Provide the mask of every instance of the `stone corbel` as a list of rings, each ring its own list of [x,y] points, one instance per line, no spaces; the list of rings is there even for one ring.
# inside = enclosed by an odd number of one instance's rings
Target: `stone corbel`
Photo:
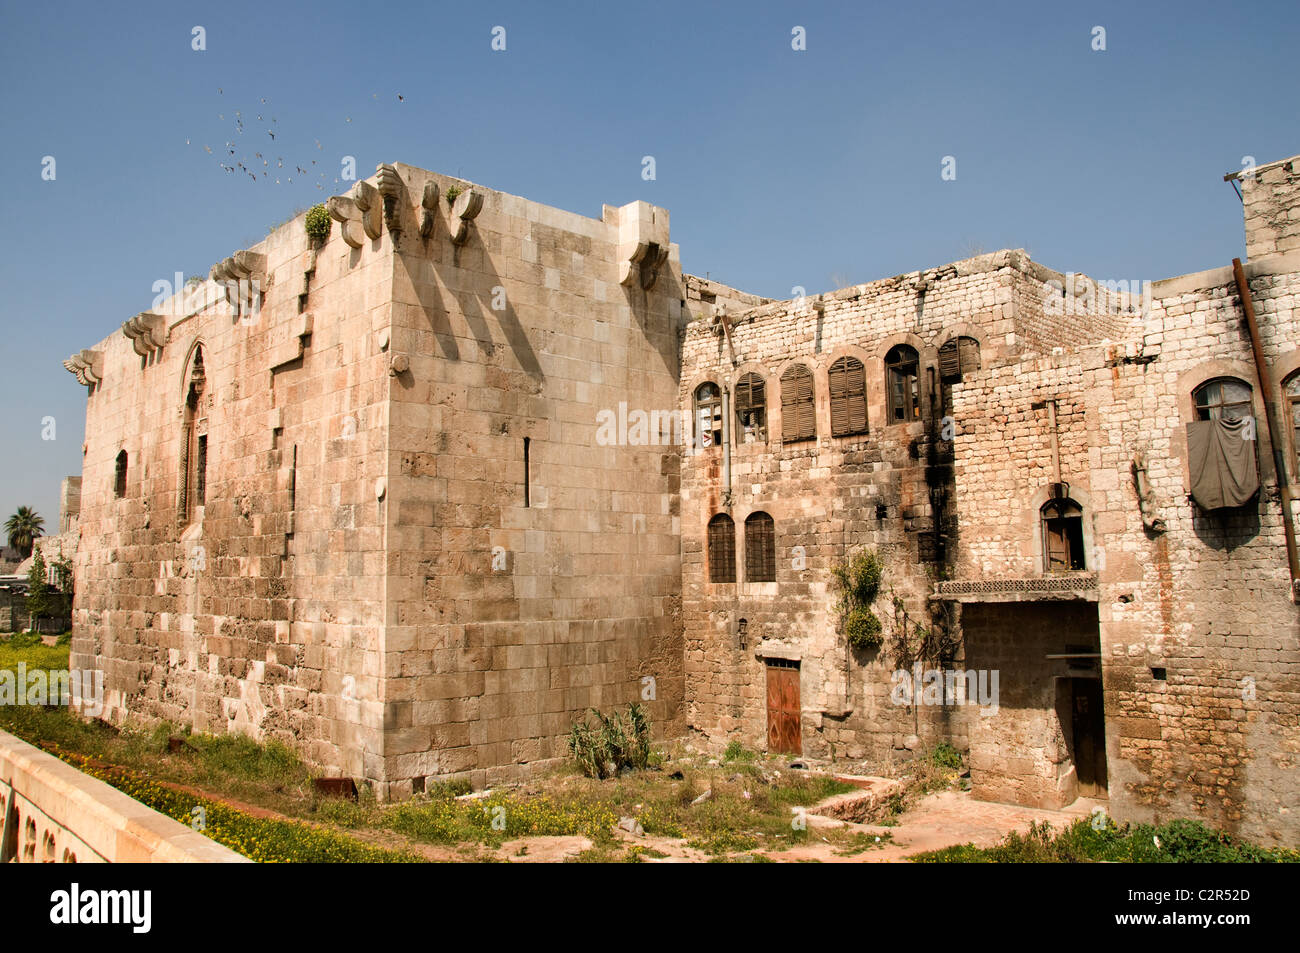
[[[390,164],[380,164],[377,168],[377,190],[381,197],[384,223],[394,238],[395,245],[399,239],[402,228],[398,202],[404,191],[404,186],[395,168]]]
[[[653,242],[642,241],[637,243],[636,248],[620,264],[620,284],[631,287],[635,283],[645,290],[650,290],[657,279],[660,268],[668,258],[669,250],[666,246],[661,246]]]
[[[463,245],[468,238],[470,224],[481,211],[483,204],[483,194],[471,188],[461,192],[452,203],[449,227],[451,241],[457,245]]]
[[[103,355],[100,351],[85,349],[71,356],[63,362],[65,368],[77,378],[78,382],[84,385],[94,385],[100,383],[103,378]]]
[[[619,263],[619,283],[626,287],[638,287],[647,291],[653,287],[670,252],[668,212],[640,200],[619,208],[617,256]]]
[[[341,234],[348,245],[354,248],[362,248],[366,238],[377,239],[381,236],[382,206],[378,190],[363,180],[357,182],[350,196],[331,196],[327,203],[327,211],[331,218],[339,222]]]
[[[435,182],[430,181],[425,184],[421,201],[421,207],[419,231],[422,238],[427,238],[433,233],[436,219],[435,214],[438,207],[440,194]]]
[[[135,353],[143,357],[147,357],[165,345],[168,339],[169,331],[166,318],[161,315],[146,312],[140,314],[124,323],[122,327],[123,334],[131,340]]]

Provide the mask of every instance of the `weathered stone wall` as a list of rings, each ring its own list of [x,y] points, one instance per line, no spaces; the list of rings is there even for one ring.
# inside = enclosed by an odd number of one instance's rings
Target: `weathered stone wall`
[[[72,666],[105,669],[107,717],[120,721],[132,715],[186,722],[204,730],[234,730],[295,742],[311,762],[358,777],[378,777],[382,720],[379,695],[384,575],[384,511],[375,496],[376,481],[385,475],[387,361],[373,340],[390,316],[392,260],[378,240],[364,254],[341,241],[337,223],[327,244],[313,256],[300,217],[280,228],[251,251],[267,257],[260,313],[235,317],[210,280],[152,308],[166,317],[166,343],[142,356],[125,333],[116,332],[94,347],[102,360],[102,380],[88,392]],[[192,355],[201,343],[207,380],[203,406],[208,438],[206,502],[187,525],[179,525],[183,411]],[[127,492],[119,499],[114,493],[115,459],[122,449],[128,453]]]
[[[1300,155],[1259,167],[1253,176],[1239,177],[1244,207],[1247,258],[1252,262],[1276,254],[1300,250]]]
[[[932,510],[931,493],[951,494],[950,447],[944,444],[935,370],[939,346],[951,336],[968,335],[979,340],[983,367],[1002,366],[1026,349],[1076,344],[1110,329],[1082,319],[1054,324],[1043,316],[1042,282],[1056,274],[1033,264],[1023,252],[1001,252],[923,272],[879,281],[802,302],[782,302],[731,314],[730,344],[721,325],[703,318],[687,326],[680,403],[689,417],[695,390],[707,380],[731,389],[744,373],[756,371],[766,382],[769,439],[748,444],[736,437],[731,456],[731,505],[725,502],[723,450],[718,446],[684,457],[682,490],[683,588],[689,726],[721,745],[734,736],[758,748],[766,746],[765,656],[799,659],[805,752],[816,756],[880,759],[899,749],[948,738],[964,744],[969,707],[900,705],[891,700],[891,675],[901,661],[891,642],[904,627],[938,625],[956,634],[955,619],[933,618],[928,595],[943,569],[925,538],[936,529],[947,536],[949,549],[960,544],[964,531],[942,510]],[[863,654],[848,652],[839,628],[829,569],[863,546],[876,549],[887,559],[886,586],[874,608],[885,624],[886,646]],[[827,368],[842,355],[856,356],[866,365],[869,434],[831,437]],[[803,361],[815,374],[818,439],[782,445],[780,376],[793,361]],[[922,421],[887,424],[884,358],[900,342],[915,346],[921,358]],[[755,511],[767,512],[776,521],[777,582],[744,582],[744,520]],[[715,584],[708,582],[706,539],[709,518],[728,511],[736,525],[738,583]],[[909,623],[894,611],[892,597],[901,598]],[[748,639],[743,649],[736,630],[743,618]],[[961,650],[949,663],[962,664]]]
[[[1250,345],[1230,268],[1154,283],[1152,309],[1141,338],[986,370],[955,389],[957,508],[962,540],[956,576],[991,583],[1043,574],[1039,510],[1053,476],[1047,400],[1056,400],[1062,477],[1083,509],[1088,568],[1097,574],[1111,812],[1130,821],[1195,816],[1259,839],[1295,842],[1298,832],[1292,805],[1300,740],[1300,615],[1292,603],[1269,435]],[[1185,424],[1194,418],[1192,393],[1201,383],[1222,376],[1238,377],[1253,387],[1263,490],[1254,503],[1236,515],[1202,514],[1190,499]],[[1300,259],[1276,255],[1247,266],[1266,356],[1279,383],[1299,367],[1295,295],[1300,283]],[[991,722],[986,794],[997,797],[1010,782],[1029,790],[1031,775],[1050,787],[1053,762],[1045,748],[1034,765],[1010,766],[1013,740],[1043,713],[1004,707]],[[1164,531],[1145,530],[1131,473],[1135,456],[1145,464]],[[982,639],[988,652],[1016,637],[1037,638],[1009,613],[1001,632],[987,623],[976,638],[967,632],[968,655]],[[1037,678],[1031,666],[1008,663],[1001,676],[1003,694],[1026,689]],[[1072,604],[1042,603],[1068,613]],[[1285,452],[1294,467],[1294,447]]]

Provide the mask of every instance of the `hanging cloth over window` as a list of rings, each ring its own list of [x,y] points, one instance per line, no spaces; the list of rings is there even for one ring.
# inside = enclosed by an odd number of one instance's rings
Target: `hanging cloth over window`
[[[1248,502],[1259,490],[1254,417],[1241,417],[1234,419],[1213,419],[1187,423],[1188,454],[1191,476],[1191,494],[1201,509],[1210,510],[1240,506]]]

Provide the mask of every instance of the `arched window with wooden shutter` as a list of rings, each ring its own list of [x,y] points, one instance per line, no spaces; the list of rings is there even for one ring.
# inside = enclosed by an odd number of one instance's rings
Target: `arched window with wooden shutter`
[[[742,443],[763,442],[767,440],[767,428],[765,382],[757,373],[747,373],[740,378],[735,388],[735,400],[737,419],[737,432]]]
[[[794,364],[786,370],[781,379],[782,431],[783,442],[794,442],[816,438],[814,385],[812,372],[803,364]]]
[[[745,542],[746,582],[776,582],[774,521],[770,515],[761,511],[750,514],[745,520]]]
[[[828,376],[831,414],[831,431],[833,436],[843,436],[868,432],[865,375],[865,368],[862,362],[852,357],[845,356],[838,359],[831,365]]]
[[[1082,509],[1073,499],[1050,499],[1041,509],[1043,539],[1044,567],[1047,572],[1063,572],[1086,569],[1086,561],[1084,549]]]
[[[709,582],[714,583],[734,583],[736,579],[735,536],[734,521],[725,513],[718,513],[710,519],[707,533]]]

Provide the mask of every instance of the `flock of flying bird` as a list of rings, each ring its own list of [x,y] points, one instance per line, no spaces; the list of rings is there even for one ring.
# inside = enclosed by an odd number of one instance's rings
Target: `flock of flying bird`
[[[270,164],[270,148],[265,156],[261,151],[253,151],[254,159],[250,159],[246,153],[235,160],[238,145],[245,130],[241,111],[234,111],[236,138],[224,144],[225,155],[217,164],[228,173],[240,172],[247,175],[254,181],[268,181],[275,175],[275,184],[281,184],[280,170],[285,168],[283,156],[276,156],[276,165],[273,170]],[[276,141],[278,118],[270,116],[270,126],[263,129],[269,137],[272,144]],[[308,176],[312,170],[294,162],[292,166],[298,176]],[[256,121],[265,125],[264,114],[256,114]],[[205,144],[203,148],[210,155],[214,154],[213,148]],[[324,151],[320,140],[316,139],[315,144],[318,151]],[[292,175],[282,174],[290,185],[294,181]],[[327,180],[327,172],[320,171],[317,178]],[[320,181],[314,184],[318,190],[324,191],[325,187]],[[397,93],[397,102],[405,102],[405,97]],[[268,100],[263,96],[259,102],[264,108]],[[310,159],[310,166],[317,166],[317,159]],[[261,160],[262,168],[258,169],[254,160]],[[218,118],[225,121],[225,113],[219,113]],[[223,88],[217,88],[218,95],[224,95]],[[352,120],[349,115],[344,121],[350,124]],[[191,145],[191,140],[187,137],[186,146]],[[335,176],[334,185],[341,181]],[[378,94],[373,94],[374,99],[378,100]],[[264,109],[262,113],[270,113]]]

